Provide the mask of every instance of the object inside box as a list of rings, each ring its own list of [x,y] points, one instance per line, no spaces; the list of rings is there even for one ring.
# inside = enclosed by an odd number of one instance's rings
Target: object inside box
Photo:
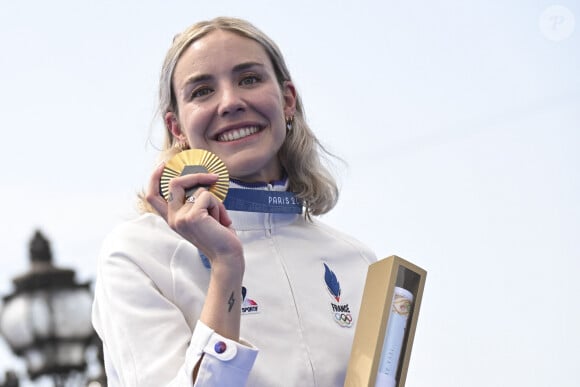
[[[377,374],[375,383],[375,387],[396,387],[401,377],[402,365],[406,349],[409,336],[409,325],[412,318],[413,304],[418,291],[420,278],[418,274],[407,268],[400,265],[397,272],[396,283],[393,296],[391,308],[387,325]]]

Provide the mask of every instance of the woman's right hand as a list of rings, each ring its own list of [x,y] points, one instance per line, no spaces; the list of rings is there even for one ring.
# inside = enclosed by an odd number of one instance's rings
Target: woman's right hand
[[[146,201],[166,220],[170,227],[201,250],[210,260],[212,267],[226,265],[227,269],[240,273],[244,272],[243,247],[232,226],[232,222],[222,202],[205,188],[201,187],[197,189],[193,195],[194,202],[186,201],[185,191],[191,187],[200,186],[209,186],[217,182],[219,176],[212,174],[199,173],[175,177],[169,181],[169,200],[165,201],[160,192],[160,179],[163,172],[164,165],[162,164],[153,172],[146,195]]]

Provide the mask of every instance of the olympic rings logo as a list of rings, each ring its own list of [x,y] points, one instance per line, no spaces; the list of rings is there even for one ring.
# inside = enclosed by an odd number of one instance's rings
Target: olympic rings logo
[[[337,323],[341,326],[346,327],[350,327],[353,323],[353,319],[351,314],[349,313],[341,313],[338,312],[334,313],[334,318]]]

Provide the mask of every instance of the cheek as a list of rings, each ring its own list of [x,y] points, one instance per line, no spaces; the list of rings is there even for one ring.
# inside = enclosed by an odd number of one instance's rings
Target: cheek
[[[204,130],[208,125],[211,116],[205,109],[198,107],[191,107],[184,111],[180,115],[179,119],[182,131],[189,138],[190,142],[196,142],[201,141],[204,137]]]
[[[283,100],[279,93],[272,92],[271,94],[265,95],[263,101],[263,105],[267,111],[273,124],[280,125],[285,125],[285,120]]]

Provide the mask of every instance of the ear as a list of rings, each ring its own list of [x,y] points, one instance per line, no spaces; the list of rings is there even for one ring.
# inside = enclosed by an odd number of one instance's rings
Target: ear
[[[174,112],[167,112],[164,118],[166,127],[168,131],[172,134],[174,138],[181,140],[185,139],[184,138],[184,135],[181,130],[179,124],[177,117]]]
[[[291,81],[285,81],[282,86],[282,94],[284,106],[284,113],[286,117],[294,116],[296,109],[296,89]]]

